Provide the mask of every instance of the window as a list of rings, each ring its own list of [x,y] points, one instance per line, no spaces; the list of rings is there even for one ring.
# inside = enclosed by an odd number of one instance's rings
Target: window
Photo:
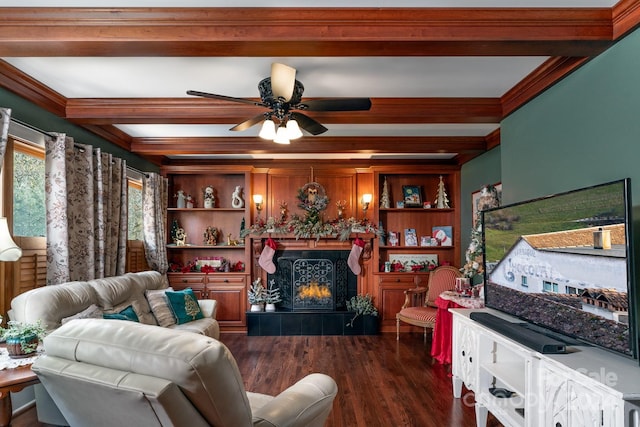
[[[543,291],[548,292],[553,292],[557,293],[558,291],[558,284],[556,283],[545,281],[543,281]]]
[[[14,140],[13,161],[13,234],[17,236],[32,237],[44,237],[46,233],[45,178],[44,148]]]
[[[142,182],[132,178],[128,178],[128,240],[143,240],[143,224],[142,201]]]
[[[521,276],[521,286],[524,287],[528,287],[527,278],[527,276]]]
[[[570,286],[566,286],[566,293],[572,295],[578,295],[578,289],[574,287]]]

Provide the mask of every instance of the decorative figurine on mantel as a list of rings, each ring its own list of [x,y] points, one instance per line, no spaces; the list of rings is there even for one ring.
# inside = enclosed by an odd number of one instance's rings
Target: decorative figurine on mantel
[[[208,186],[204,189],[203,194],[204,208],[214,208],[215,206],[215,202],[214,187],[212,186]]]
[[[179,228],[176,230],[175,241],[176,246],[185,246],[186,244],[186,238],[187,236],[183,228]]]
[[[344,215],[344,211],[346,206],[346,201],[344,200],[340,201],[337,201],[336,204],[338,214],[338,218],[341,219],[343,219]]]
[[[280,223],[282,223],[286,222],[288,215],[288,204],[285,200],[281,200],[279,205],[280,211]]]
[[[204,234],[204,244],[207,245],[213,246],[217,245],[218,234],[218,230],[214,227],[209,226],[205,231]]]
[[[384,179],[382,193],[380,199],[380,208],[387,209],[391,207],[391,203],[389,194],[388,185],[386,177]]]
[[[444,208],[449,208],[449,202],[448,197],[446,193],[442,176],[440,176],[439,181],[436,198],[437,202],[436,203],[436,207],[441,209]]]
[[[244,206],[243,194],[243,187],[239,186],[236,186],[232,196],[231,206],[236,209],[245,207]]]
[[[185,208],[186,197],[184,191],[182,190],[178,190],[176,195],[173,197],[176,198],[176,207],[179,208]]]

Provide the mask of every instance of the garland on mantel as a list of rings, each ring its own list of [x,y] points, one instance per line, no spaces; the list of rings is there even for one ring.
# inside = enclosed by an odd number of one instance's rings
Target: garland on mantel
[[[297,197],[299,201],[298,207],[306,212],[305,217],[294,214],[290,220],[286,220],[286,215],[282,214],[280,218],[270,217],[266,220],[258,218],[257,222],[241,232],[243,238],[250,234],[292,234],[298,239],[305,239],[314,238],[318,240],[322,238],[335,237],[342,241],[348,240],[352,233],[372,233],[380,236],[378,228],[366,219],[358,220],[353,217],[346,219],[340,218],[325,222],[322,219],[320,212],[326,209],[329,200],[324,192],[324,188],[319,183],[309,183],[299,189]]]

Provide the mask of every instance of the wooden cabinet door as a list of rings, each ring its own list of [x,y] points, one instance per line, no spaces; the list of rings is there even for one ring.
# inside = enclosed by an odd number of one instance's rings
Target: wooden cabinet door
[[[207,279],[207,289],[208,297],[217,301],[218,305],[216,317],[220,324],[226,326],[246,326],[246,321],[245,315],[247,308],[246,281],[246,276],[240,275],[236,276],[226,275],[210,275]]]

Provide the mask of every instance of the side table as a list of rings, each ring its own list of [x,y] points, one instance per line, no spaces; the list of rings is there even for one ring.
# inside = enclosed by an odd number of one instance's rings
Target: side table
[[[11,392],[17,392],[21,391],[26,387],[39,383],[38,377],[31,369],[31,364],[34,358],[24,359],[25,364],[15,367],[8,367],[0,370],[0,427],[6,427],[10,426],[12,417],[12,411]],[[9,359],[3,344],[0,353],[0,359]]]
[[[484,299],[477,297],[464,297],[453,291],[445,291],[436,299],[435,304],[437,305],[436,322],[433,330],[431,352],[431,356],[441,363],[451,364],[452,356],[452,315],[449,311],[449,308],[484,308]]]

